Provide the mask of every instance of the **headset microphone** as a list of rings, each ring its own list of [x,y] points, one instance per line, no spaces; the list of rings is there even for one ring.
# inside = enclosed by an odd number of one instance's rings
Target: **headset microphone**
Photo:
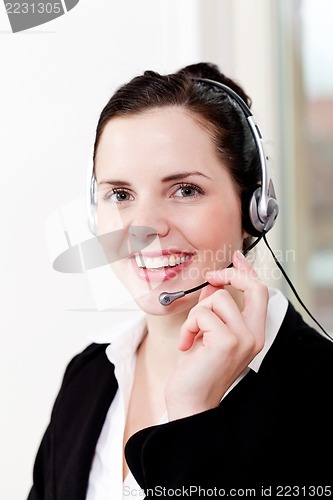
[[[159,301],[163,306],[167,306],[174,302],[176,300],[183,297],[188,294],[197,291],[206,286],[210,283],[207,281],[198,286],[184,291],[170,292],[162,292],[159,296]],[[228,269],[234,265],[232,263],[227,266]]]
[[[159,301],[161,305],[166,306],[170,305],[176,300],[183,297],[188,294],[192,293],[201,289],[210,284],[207,281],[193,288],[184,291],[170,292],[162,292],[159,296]],[[252,249],[258,244],[262,237],[263,236],[259,236],[243,253],[244,256]],[[225,269],[233,267],[233,263],[230,263]]]

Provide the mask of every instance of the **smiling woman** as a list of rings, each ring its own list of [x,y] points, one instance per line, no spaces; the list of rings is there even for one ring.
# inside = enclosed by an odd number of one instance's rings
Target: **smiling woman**
[[[252,103],[242,89],[211,64],[201,63],[187,67],[172,75],[162,75],[149,71],[122,86],[111,98],[101,113],[95,139],[90,220],[92,232],[98,237],[121,229],[119,246],[130,248],[129,256],[113,263],[112,268],[128,289],[145,315],[139,323],[129,325],[103,345],[93,344],[73,359],[68,367],[35,463],[34,480],[29,499],[96,500],[148,497],[157,498],[164,491],[167,498],[196,487],[206,491],[252,488],[261,497],[263,487],[330,486],[331,469],[325,462],[325,449],[333,445],[333,431],[321,425],[329,410],[329,382],[333,356],[333,344],[307,325],[280,291],[265,287],[241,252],[255,236],[261,235],[250,214],[266,195],[266,222],[262,224],[262,235],[269,230],[278,212],[272,184],[262,175],[264,162],[238,99],[247,107]],[[210,283],[206,288],[184,296],[165,308],[158,298],[166,285],[170,291],[196,287],[205,280]],[[227,85],[228,92],[219,88],[211,80]]]
[[[98,188],[97,225],[98,235],[118,229],[119,222],[124,228],[143,226],[155,228],[157,239],[138,254],[117,262],[112,266],[118,276],[132,293],[142,309],[151,314],[169,314],[158,301],[160,287],[156,286],[148,294],[150,282],[161,283],[167,280],[170,290],[174,291],[183,286],[189,288],[199,285],[205,278],[205,272],[227,266],[229,262],[207,261],[207,249],[211,250],[210,255],[217,255],[218,250],[229,246],[232,252],[241,247],[245,235],[241,222],[240,200],[229,173],[222,165],[214,149],[210,135],[192,118],[189,112],[179,107],[157,108],[138,115],[115,118],[109,121],[101,134],[95,160],[95,174]],[[198,301],[198,293],[173,305],[173,312],[186,311]],[[209,235],[203,230],[208,220],[212,220],[212,230]],[[115,209],[119,212],[117,218],[112,215]],[[168,265],[159,265],[168,259]],[[105,190],[105,178],[108,186]],[[124,230],[124,238],[128,237]]]

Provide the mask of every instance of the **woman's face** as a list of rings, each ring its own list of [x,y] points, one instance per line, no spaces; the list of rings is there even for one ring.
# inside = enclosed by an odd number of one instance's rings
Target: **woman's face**
[[[198,300],[199,292],[187,295],[167,307],[160,305],[158,298],[162,291],[172,292],[192,288],[202,283],[208,270],[225,268],[230,262],[233,251],[241,247],[245,235],[242,229],[240,200],[230,175],[217,157],[211,138],[191,113],[179,107],[168,107],[148,111],[144,113],[111,119],[106,125],[101,135],[96,155],[95,168],[98,193],[97,215],[98,219],[98,235],[124,228],[122,244],[129,246],[129,256],[112,264],[114,271],[128,289],[140,307],[149,314],[161,315],[183,311],[192,307]]]

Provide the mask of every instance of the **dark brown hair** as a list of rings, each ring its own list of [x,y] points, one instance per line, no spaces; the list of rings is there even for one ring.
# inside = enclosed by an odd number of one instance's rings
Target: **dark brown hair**
[[[216,152],[218,157],[228,170],[235,184],[242,202],[243,227],[249,231],[248,203],[251,195],[260,182],[261,178],[260,162],[253,137],[243,112],[235,101],[226,93],[211,85],[194,80],[194,78],[204,78],[214,80],[225,84],[237,93],[250,108],[252,103],[240,85],[220,72],[216,65],[209,63],[198,63],[184,68],[175,73],[164,75],[151,71],[147,71],[122,86],[115,92],[102,111],[97,126],[94,148],[94,160],[102,131],[109,120],[115,117],[142,113],[150,109],[172,106],[179,106],[190,112],[210,134],[216,147]]]

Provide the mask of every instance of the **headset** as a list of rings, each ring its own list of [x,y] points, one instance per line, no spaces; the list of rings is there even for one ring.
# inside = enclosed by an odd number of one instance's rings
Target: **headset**
[[[86,196],[87,218],[88,227],[91,233],[96,237],[97,231],[97,183],[96,178],[94,172],[94,148],[92,147],[90,151],[88,163],[87,175],[86,182]]]
[[[251,235],[257,238],[243,252],[244,256],[257,245],[262,238],[273,257],[273,258],[292,290],[300,304],[320,328],[328,338],[332,339],[303,303],[291,281],[275,256],[273,251],[269,245],[266,238],[266,234],[274,225],[279,212],[279,208],[272,179],[270,173],[268,165],[268,158],[265,151],[263,138],[259,127],[255,120],[251,110],[241,97],[232,89],[228,86],[222,83],[211,79],[203,78],[191,77],[191,80],[205,85],[225,94],[238,105],[244,116],[251,132],[255,143],[260,164],[261,179],[254,191],[249,197],[248,208],[242,207],[246,230]],[[87,197],[88,219],[88,225],[91,232],[96,236],[97,222],[97,188],[93,165],[93,151],[91,151],[87,179],[87,186],[86,193]],[[161,305],[168,306],[178,299],[209,285],[208,280],[200,285],[187,290],[175,292],[162,292],[159,296],[159,301]],[[228,268],[233,267],[231,262],[227,267]]]

